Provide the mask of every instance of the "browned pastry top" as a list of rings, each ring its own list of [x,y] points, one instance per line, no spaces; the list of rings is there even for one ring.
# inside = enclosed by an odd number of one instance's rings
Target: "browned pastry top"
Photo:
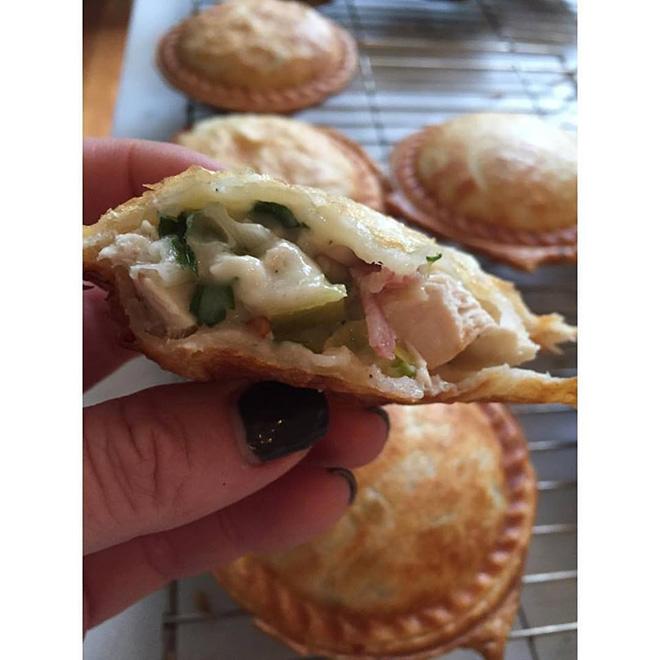
[[[354,74],[357,63],[355,42],[347,32],[309,6],[293,1],[269,0],[229,0],[188,19],[168,32],[159,43],[158,60],[160,68],[171,83],[194,98],[218,107],[257,112],[287,112],[311,105],[342,88]]]
[[[199,122],[189,130],[178,134],[175,139],[179,144],[210,156],[227,168],[248,167],[260,173],[268,174],[289,183],[318,187],[329,192],[344,195],[378,209],[382,209],[382,176],[363,149],[341,133],[288,118],[274,115],[237,114],[210,118]]]
[[[479,221],[519,230],[543,231],[575,226],[577,213],[577,158],[575,137],[534,117],[519,115],[476,114],[467,115],[427,129],[419,146],[416,161],[416,171],[423,186],[439,206]]]
[[[184,25],[178,44],[178,52],[183,63],[209,80],[218,81],[226,85],[257,88],[283,88],[307,82],[337,63],[342,51],[331,23],[315,11],[296,2],[282,2],[278,0],[231,0],[192,18]]]
[[[500,405],[435,404],[421,407],[388,407],[393,428],[382,457],[357,472],[359,495],[350,510],[327,535],[290,551],[265,557],[245,557],[218,573],[220,581],[239,602],[252,611],[265,629],[306,652],[363,657],[397,655],[471,645],[469,633],[491,615],[517,584],[529,540],[535,505],[535,483],[523,436],[510,414]]]
[[[395,146],[391,159],[396,188],[387,198],[387,207],[390,212],[404,217],[438,236],[455,240],[473,249],[525,270],[532,270],[544,263],[577,260],[577,193],[576,146],[574,136],[533,117],[520,115],[473,114],[462,116],[442,124],[430,126],[407,137]]]

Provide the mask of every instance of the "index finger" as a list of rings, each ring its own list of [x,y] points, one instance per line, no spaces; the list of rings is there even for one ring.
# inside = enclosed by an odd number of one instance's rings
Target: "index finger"
[[[220,169],[220,165],[207,157],[178,145],[135,139],[92,138],[85,140],[83,148],[83,224],[90,224],[96,221],[104,212],[133,197],[141,195],[144,191],[144,185],[157,182],[168,176],[178,174],[192,165],[197,165],[213,170]]]

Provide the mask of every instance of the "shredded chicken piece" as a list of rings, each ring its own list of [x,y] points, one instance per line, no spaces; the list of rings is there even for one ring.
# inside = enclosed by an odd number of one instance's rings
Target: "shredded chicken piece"
[[[378,302],[387,322],[399,338],[415,348],[432,369],[449,361],[471,344],[485,330],[496,326],[495,322],[481,307],[471,294],[462,285],[445,275],[436,273],[426,283],[416,283],[399,290],[386,290],[378,295]]]

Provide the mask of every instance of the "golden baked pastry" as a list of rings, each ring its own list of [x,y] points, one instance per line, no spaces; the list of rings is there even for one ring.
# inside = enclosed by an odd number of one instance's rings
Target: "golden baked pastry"
[[[535,513],[536,483],[521,429],[505,407],[495,404],[435,404],[426,406],[388,408],[393,429],[382,455],[373,463],[356,471],[358,493],[355,502],[332,530],[313,541],[288,551],[265,556],[245,556],[214,574],[238,603],[254,614],[256,625],[303,653],[345,658],[429,657],[459,647],[472,647],[490,660],[502,659],[507,635],[517,608],[520,581]]]
[[[529,311],[512,284],[483,273],[477,261],[359,203],[312,188],[290,185],[256,173],[210,172],[201,168],[191,168],[104,215],[96,224],[84,228],[83,259],[87,275],[109,290],[135,338],[136,346],[166,369],[195,380],[210,380],[236,372],[242,376],[268,377],[295,385],[323,388],[367,400],[409,403],[484,400],[576,403],[576,381],[512,367],[534,358],[541,347],[555,351],[558,344],[575,339],[575,331],[557,314],[537,316]]]
[[[531,270],[543,263],[563,260],[575,261],[577,250],[577,157],[575,136],[532,116],[496,114],[471,114],[429,127],[406,138],[395,147],[392,156],[392,169],[398,190],[389,198],[389,208],[437,235],[449,238],[522,269]]]
[[[357,52],[354,40],[347,32],[312,8],[297,2],[276,0],[228,0],[182,22],[163,37],[158,47],[158,64],[169,82],[193,98],[217,107],[241,111],[264,112],[288,112],[315,104],[344,87],[353,76],[357,65]]]
[[[268,174],[289,183],[317,187],[332,193],[344,195],[378,210],[383,209],[383,187],[384,179],[379,170],[360,146],[339,132],[329,128],[313,126],[297,120],[271,115],[230,115],[209,118],[199,122],[189,130],[180,133],[174,138],[177,143],[212,157],[228,169],[238,169],[246,166],[262,174]]]

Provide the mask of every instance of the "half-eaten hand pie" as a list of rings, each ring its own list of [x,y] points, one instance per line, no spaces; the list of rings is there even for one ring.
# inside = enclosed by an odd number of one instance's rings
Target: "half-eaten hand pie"
[[[168,32],[159,43],[158,62],[161,70],[170,83],[196,100],[218,107],[241,111],[264,112],[287,112],[316,104],[345,86],[353,76],[357,65],[357,52],[354,40],[347,32],[312,8],[293,1],[269,0],[229,0],[186,20]]]
[[[560,261],[575,261],[577,250],[577,167],[576,141],[573,135],[532,116],[495,114],[473,114],[459,117],[412,134],[395,147],[391,161],[397,191],[388,200],[390,210],[437,235],[451,239],[519,268],[532,270],[542,263]]]
[[[356,500],[332,530],[309,543],[279,554],[246,556],[215,572],[220,582],[240,605],[255,615],[256,625],[302,653],[337,658],[429,658],[458,647],[475,649],[489,660],[502,660],[506,639],[517,609],[521,577],[535,513],[536,483],[522,431],[509,412],[501,404],[437,404],[413,407],[389,406],[392,427],[389,440],[379,459],[355,472],[358,488]]]
[[[416,402],[489,400],[576,403],[576,381],[512,367],[534,358],[540,346],[555,351],[557,344],[575,338],[575,330],[555,314],[536,316],[528,310],[512,284],[485,274],[475,260],[359,203],[312,188],[289,185],[261,174],[212,173],[201,168],[191,168],[105,214],[96,224],[84,228],[84,265],[86,276],[108,289],[116,308],[130,328],[136,347],[165,368],[194,380],[208,380],[235,374],[330,390],[367,400],[412,403]]]
[[[383,210],[383,192],[384,178],[377,167],[359,145],[337,131],[288,118],[271,115],[228,115],[201,120],[189,130],[180,133],[174,138],[177,143],[209,156],[230,170],[248,167],[259,173],[271,175],[288,183],[317,187],[332,193],[341,194],[379,210]]]

